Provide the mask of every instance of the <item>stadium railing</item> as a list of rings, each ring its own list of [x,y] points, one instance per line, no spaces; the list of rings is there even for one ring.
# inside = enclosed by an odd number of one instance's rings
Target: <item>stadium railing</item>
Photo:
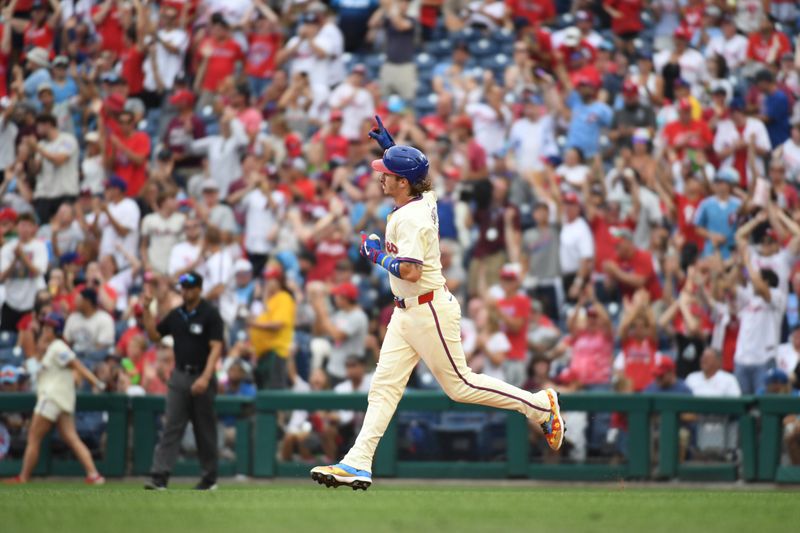
[[[782,396],[766,396],[759,399],[758,408],[760,415],[761,428],[758,455],[758,480],[765,481],[776,481],[780,483],[800,483],[800,466],[793,466],[781,465],[782,446],[783,436],[783,417],[790,414],[800,415],[800,397]]]
[[[108,477],[124,476],[127,472],[126,463],[128,436],[129,403],[127,397],[122,395],[100,395],[78,394],[76,404],[76,412],[97,412],[108,413],[104,425],[105,438],[101,439],[103,443],[101,456],[96,462],[98,470]],[[61,476],[84,475],[83,469],[76,459],[59,459],[51,457],[51,442],[55,432],[51,432],[42,443],[39,461],[34,471],[34,475],[57,475]],[[0,397],[0,413],[32,413],[36,403],[36,396],[29,393],[2,393]],[[0,462],[0,476],[4,477],[18,474],[21,467],[21,459],[5,459]]]
[[[660,479],[773,481],[796,484],[800,479],[800,466],[781,466],[784,415],[800,413],[800,398],[785,396],[730,398],[704,398],[670,395],[619,395],[607,393],[562,394],[562,406],[565,411],[626,413],[628,420],[628,458],[623,464],[546,464],[532,461],[527,421],[517,413],[505,412],[505,453],[500,461],[477,462],[463,461],[407,461],[398,459],[398,416],[390,424],[377,450],[374,471],[380,477],[503,478],[524,478],[558,480]],[[221,461],[220,474],[224,476],[239,474],[267,477],[306,476],[308,464],[279,462],[276,457],[279,437],[279,412],[294,410],[366,410],[366,394],[298,393],[283,391],[259,392],[256,400],[230,396],[218,396],[216,403],[219,417],[234,417],[236,430],[235,460]],[[98,467],[106,476],[146,475],[149,470],[166,400],[159,396],[129,398],[111,394],[98,395],[78,394],[77,411],[107,413]],[[738,461],[732,459],[721,464],[683,463],[679,460],[681,417],[685,413],[722,416],[738,420]],[[439,392],[408,391],[400,402],[397,412],[502,412],[490,408],[455,403]],[[44,444],[35,475],[79,475],[83,472],[76,460],[52,458],[49,438]],[[0,393],[0,413],[31,413],[35,404],[35,395],[28,393]],[[176,467],[175,475],[196,475],[200,469],[196,460],[181,460]],[[0,460],[0,477],[16,474],[20,467],[20,459]],[[651,458],[652,436],[659,440],[656,458]],[[132,444],[132,464],[128,469],[128,442]],[[657,433],[653,432],[655,418],[660,420]]]
[[[166,403],[164,396],[132,397],[130,401],[133,420],[133,431],[134,441],[132,473],[136,475],[149,475],[159,430]],[[215,405],[218,417],[231,416],[235,417],[236,436],[235,447],[235,457],[233,461],[221,459],[219,466],[220,476],[247,475],[251,473],[252,441],[252,428],[251,417],[253,401],[249,398],[234,396],[216,396]],[[197,459],[180,459],[175,466],[173,474],[179,476],[197,476],[201,470]]]

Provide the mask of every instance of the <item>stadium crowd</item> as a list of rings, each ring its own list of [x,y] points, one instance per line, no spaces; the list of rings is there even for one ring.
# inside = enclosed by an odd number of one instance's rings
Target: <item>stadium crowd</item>
[[[204,276],[204,296],[217,305],[227,326],[227,348],[218,376],[222,393],[253,396],[258,389],[365,391],[394,305],[385,274],[358,256],[359,232],[383,234],[390,209],[368,165],[381,151],[366,135],[379,114],[397,142],[415,145],[428,155],[438,200],[442,261],[448,288],[463,303],[463,345],[472,368],[535,391],[554,382],[563,391],[671,392],[711,396],[772,393],[797,394],[800,345],[800,50],[798,2],[782,0],[505,0],[283,0],[5,0],[0,28],[0,283],[0,392],[28,390],[35,385],[38,320],[53,310],[66,317],[64,338],[113,392],[164,394],[173,362],[170,338],[152,346],[142,329],[142,293],[155,294],[151,311],[159,318],[181,303],[176,278],[194,269]],[[335,459],[338,446],[356,433],[357,413],[294,413],[286,424],[281,456],[310,456],[314,447]],[[434,389],[435,381],[421,363],[410,386]],[[800,423],[786,419],[796,459],[800,463]],[[613,416],[603,430],[625,426]]]

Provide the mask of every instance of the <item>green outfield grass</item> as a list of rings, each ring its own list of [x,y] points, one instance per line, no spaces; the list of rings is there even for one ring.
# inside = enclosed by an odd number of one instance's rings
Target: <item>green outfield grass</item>
[[[497,486],[465,483],[456,485],[378,485],[363,493],[294,483],[258,484],[229,484],[212,493],[196,493],[181,484],[163,493],[145,492],[137,482],[111,483],[104,487],[86,487],[74,482],[37,482],[24,486],[0,487],[0,531],[5,533],[28,532],[72,533],[249,532],[279,531],[294,532],[454,532],[621,532],[740,532],[757,533],[798,531],[799,492],[649,488],[626,486],[563,487]]]

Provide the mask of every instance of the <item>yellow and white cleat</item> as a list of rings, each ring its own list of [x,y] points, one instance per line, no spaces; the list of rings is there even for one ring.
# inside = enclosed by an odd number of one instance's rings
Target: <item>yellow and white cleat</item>
[[[321,466],[314,467],[310,472],[311,478],[320,484],[329,487],[337,488],[340,486],[350,486],[354,490],[367,490],[372,483],[371,477],[371,473],[363,470],[358,470],[352,467],[340,463],[335,465]]]
[[[549,420],[541,424],[543,430],[549,447],[554,450],[559,450],[563,442],[564,435],[566,428],[563,420],[560,414],[560,406],[558,400],[558,394],[553,388],[547,388],[546,392],[549,399],[551,412]]]

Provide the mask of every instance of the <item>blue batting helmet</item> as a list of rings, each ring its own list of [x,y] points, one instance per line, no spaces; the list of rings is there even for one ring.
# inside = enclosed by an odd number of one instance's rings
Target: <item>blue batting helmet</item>
[[[384,152],[382,159],[374,160],[371,165],[374,170],[383,173],[391,174],[400,177],[408,179],[410,183],[414,184],[423,180],[427,175],[429,167],[429,163],[427,157],[419,150],[410,146],[397,145],[389,148]]]

